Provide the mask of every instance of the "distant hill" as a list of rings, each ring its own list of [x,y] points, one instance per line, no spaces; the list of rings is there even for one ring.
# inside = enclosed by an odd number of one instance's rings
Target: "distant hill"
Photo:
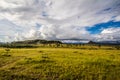
[[[91,41],[87,40],[83,40],[79,39],[81,40],[77,39],[75,40],[71,39],[73,40],[68,39],[56,40],[45,40],[37,39],[35,40],[31,40],[19,41],[10,42],[13,44],[63,44],[61,43],[68,44],[97,44],[110,45],[120,45],[120,41],[95,41],[89,40]],[[2,43],[0,43],[0,44],[4,44]]]
[[[37,39],[35,40],[31,40],[19,41],[12,42],[12,44],[61,44],[63,42],[52,40],[43,40]]]
[[[90,41],[86,44],[97,44],[97,43],[93,41]]]
[[[95,41],[83,39],[64,39],[60,40],[62,43],[71,44],[96,44],[109,45],[120,45],[120,41]]]
[[[88,44],[99,44],[108,45],[106,44],[111,45],[120,45],[120,41],[96,41],[98,42],[93,41],[89,41]]]

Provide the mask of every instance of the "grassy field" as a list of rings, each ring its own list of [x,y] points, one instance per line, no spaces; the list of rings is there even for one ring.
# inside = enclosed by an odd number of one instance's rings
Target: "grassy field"
[[[120,50],[114,49],[109,50],[107,49],[81,49],[63,48],[31,48],[13,49],[7,50],[4,48],[0,48],[0,80],[120,80]]]

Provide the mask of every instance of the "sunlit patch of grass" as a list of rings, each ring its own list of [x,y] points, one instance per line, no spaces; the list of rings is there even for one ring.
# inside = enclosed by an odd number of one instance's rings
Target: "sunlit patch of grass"
[[[110,50],[102,49],[104,47],[101,47],[101,49],[89,49],[91,47],[87,46],[89,47],[84,47],[87,49],[83,49],[61,48],[39,48],[23,49],[11,49],[10,52],[10,56],[9,57],[1,55],[5,52],[4,49],[0,49],[0,79],[5,80],[119,80],[120,78],[120,50]]]

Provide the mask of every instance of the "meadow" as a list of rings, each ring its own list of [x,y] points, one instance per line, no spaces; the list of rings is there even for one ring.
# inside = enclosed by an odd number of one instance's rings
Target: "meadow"
[[[70,47],[72,46],[64,47],[44,47],[40,46],[36,48],[0,48],[0,80],[120,80],[120,51],[118,48],[110,46],[101,46],[103,47],[97,46],[87,46],[79,47],[75,45],[77,47]]]

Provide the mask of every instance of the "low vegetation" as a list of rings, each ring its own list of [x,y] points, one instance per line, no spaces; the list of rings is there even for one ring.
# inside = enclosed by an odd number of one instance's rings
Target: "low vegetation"
[[[117,48],[119,47],[118,45],[116,49],[116,46],[99,46],[101,47],[94,45],[74,45],[60,44],[59,46],[54,44],[48,44],[44,45],[40,44],[35,48],[0,48],[0,80],[119,80],[120,78],[120,50]]]

